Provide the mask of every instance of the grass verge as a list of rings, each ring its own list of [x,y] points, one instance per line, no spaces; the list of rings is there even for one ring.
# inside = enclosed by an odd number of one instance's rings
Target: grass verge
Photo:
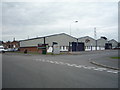
[[[113,59],[120,59],[120,57],[110,57]]]

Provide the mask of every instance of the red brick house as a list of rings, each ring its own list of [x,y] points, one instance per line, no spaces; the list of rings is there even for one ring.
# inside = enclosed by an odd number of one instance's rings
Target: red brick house
[[[11,41],[13,42],[9,41],[7,42],[3,42],[3,45],[5,49],[12,48],[12,49],[15,48],[13,49],[18,48],[20,47],[19,42],[20,41]]]

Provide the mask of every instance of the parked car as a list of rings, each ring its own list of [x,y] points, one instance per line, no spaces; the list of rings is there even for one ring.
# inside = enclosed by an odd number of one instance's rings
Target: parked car
[[[3,46],[0,46],[0,52],[5,52],[6,51]]]
[[[8,48],[7,51],[11,52],[18,51],[18,48]]]

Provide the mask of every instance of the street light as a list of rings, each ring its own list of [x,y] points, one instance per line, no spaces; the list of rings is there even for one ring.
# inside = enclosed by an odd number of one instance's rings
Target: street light
[[[71,26],[73,22],[71,22],[70,25],[70,37],[71,35]],[[74,23],[77,23],[79,21],[74,21]]]
[[[72,48],[71,44],[72,44],[70,39],[69,44],[69,49],[72,53]],[[70,25],[70,37],[71,35],[71,26],[73,22],[71,22]],[[74,21],[74,23],[77,23],[79,21]]]

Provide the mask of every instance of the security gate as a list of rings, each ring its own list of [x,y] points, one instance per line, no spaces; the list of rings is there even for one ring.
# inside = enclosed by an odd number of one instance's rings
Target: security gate
[[[84,51],[85,50],[84,47],[84,43],[80,42],[73,42],[71,43],[72,45],[71,44],[72,48],[71,46],[72,51]]]

